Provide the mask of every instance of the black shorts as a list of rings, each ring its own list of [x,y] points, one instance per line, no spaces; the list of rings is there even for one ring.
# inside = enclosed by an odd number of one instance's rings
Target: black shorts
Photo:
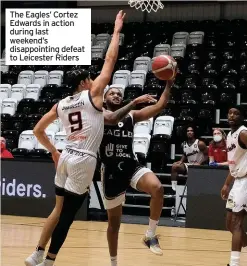
[[[131,160],[127,161],[113,161],[106,164],[102,164],[101,171],[101,177],[103,189],[104,197],[109,200],[113,199],[126,191],[129,186],[133,183],[133,187],[136,188],[135,186],[137,182],[140,178],[142,176],[146,173],[151,171],[151,170],[142,165],[136,160]]]

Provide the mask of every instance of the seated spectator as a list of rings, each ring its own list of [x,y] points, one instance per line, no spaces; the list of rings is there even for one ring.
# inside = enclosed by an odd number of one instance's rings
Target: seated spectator
[[[222,129],[216,128],[213,132],[213,139],[209,145],[209,154],[208,152],[209,158],[209,166],[219,166],[228,165],[227,156],[226,138],[226,134],[225,133]]]
[[[6,147],[6,141],[4,137],[0,137],[1,145],[1,158],[14,158],[12,154],[10,154],[12,153],[8,151]]]
[[[177,178],[178,174],[182,174],[184,175],[188,174],[188,165],[201,165],[207,163],[208,163],[208,149],[205,143],[197,138],[196,137],[195,128],[189,126],[188,128],[187,126],[187,140],[182,143],[183,155],[180,160],[181,161],[175,162],[174,162],[172,166],[171,177],[172,188],[175,192],[177,183]]]

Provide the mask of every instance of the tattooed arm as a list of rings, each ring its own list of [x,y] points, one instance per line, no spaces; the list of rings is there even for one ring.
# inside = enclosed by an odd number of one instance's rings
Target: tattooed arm
[[[105,125],[114,125],[116,124],[124,118],[129,112],[135,108],[137,104],[144,103],[148,103],[146,102],[153,103],[157,101],[149,95],[147,94],[145,95],[143,95],[135,99],[128,104],[114,112],[109,112],[111,111],[104,110],[104,121]]]

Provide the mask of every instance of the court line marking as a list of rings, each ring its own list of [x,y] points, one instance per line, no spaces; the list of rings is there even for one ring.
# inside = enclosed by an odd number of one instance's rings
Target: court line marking
[[[221,239],[209,238],[194,237],[182,236],[177,236],[160,234],[159,235],[165,238],[169,238],[194,239],[209,241],[217,241],[226,242],[230,242],[230,240]],[[43,227],[43,224],[41,223],[33,223],[27,224],[29,223],[21,224],[23,223],[18,224],[14,223],[2,223],[3,226],[3,224],[12,225],[28,226],[33,227],[39,227],[39,228]],[[69,230],[81,231],[100,232],[105,233],[108,231],[104,230],[80,228],[73,228],[73,227]],[[143,236],[143,234],[139,233],[127,232],[123,232],[119,231],[119,234],[134,235],[138,236]],[[173,227],[166,227],[169,228],[175,228]],[[89,221],[84,221],[87,222]],[[211,230],[214,231],[216,230]],[[191,229],[190,227],[189,229]],[[196,228],[195,230],[197,230]],[[101,221],[100,222],[101,224]]]

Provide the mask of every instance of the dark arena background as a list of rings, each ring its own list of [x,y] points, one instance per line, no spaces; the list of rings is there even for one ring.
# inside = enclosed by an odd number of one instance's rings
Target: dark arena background
[[[66,73],[73,69],[87,68],[94,80],[100,73],[111,37],[117,12],[122,9],[126,12],[126,19],[122,31],[118,58],[109,87],[117,87],[124,90],[124,102],[129,102],[140,95],[148,93],[159,99],[165,83],[157,79],[151,71],[152,58],[160,54],[169,54],[178,62],[178,71],[167,107],[147,125],[143,122],[137,130],[144,130],[151,137],[147,145],[140,143],[134,149],[140,161],[152,170],[160,180],[164,188],[164,200],[162,213],[157,232],[161,235],[160,242],[164,255],[155,257],[141,242],[141,238],[145,232],[149,222],[150,196],[129,187],[123,207],[123,215],[119,238],[119,265],[169,265],[212,266],[228,265],[231,248],[231,234],[226,230],[225,221],[226,217],[225,202],[221,198],[220,192],[228,173],[228,166],[209,166],[208,162],[200,166],[189,166],[188,175],[179,175],[176,191],[172,190],[171,177],[171,169],[174,162],[179,161],[183,153],[181,144],[186,140],[186,128],[191,124],[195,125],[198,138],[209,145],[213,137],[213,128],[222,128],[227,135],[230,129],[227,119],[228,108],[233,105],[242,105],[247,111],[247,1],[162,1],[164,8],[149,13],[130,7],[127,1],[1,1],[1,82],[0,93],[1,115],[1,136],[5,138],[7,150],[14,156],[10,159],[1,155],[1,211],[2,233],[2,261],[4,266],[24,265],[25,258],[31,254],[35,248],[45,220],[53,209],[55,201],[54,186],[55,168],[50,154],[35,140],[32,130],[41,117],[59,100],[71,94]],[[43,65],[6,65],[5,58],[6,31],[5,22],[5,10],[10,9],[91,8],[91,43],[92,58],[91,65]],[[57,259],[57,265],[86,265],[110,264],[106,234],[107,226],[107,215],[104,207],[100,176],[100,164],[98,164],[88,197],[81,208]],[[66,136],[61,122],[58,120],[49,126],[49,137],[59,150],[64,150]],[[241,257],[241,265],[247,265],[247,253],[243,251]],[[52,78],[53,71],[58,74],[59,78]],[[133,258],[139,261],[133,263]]]

